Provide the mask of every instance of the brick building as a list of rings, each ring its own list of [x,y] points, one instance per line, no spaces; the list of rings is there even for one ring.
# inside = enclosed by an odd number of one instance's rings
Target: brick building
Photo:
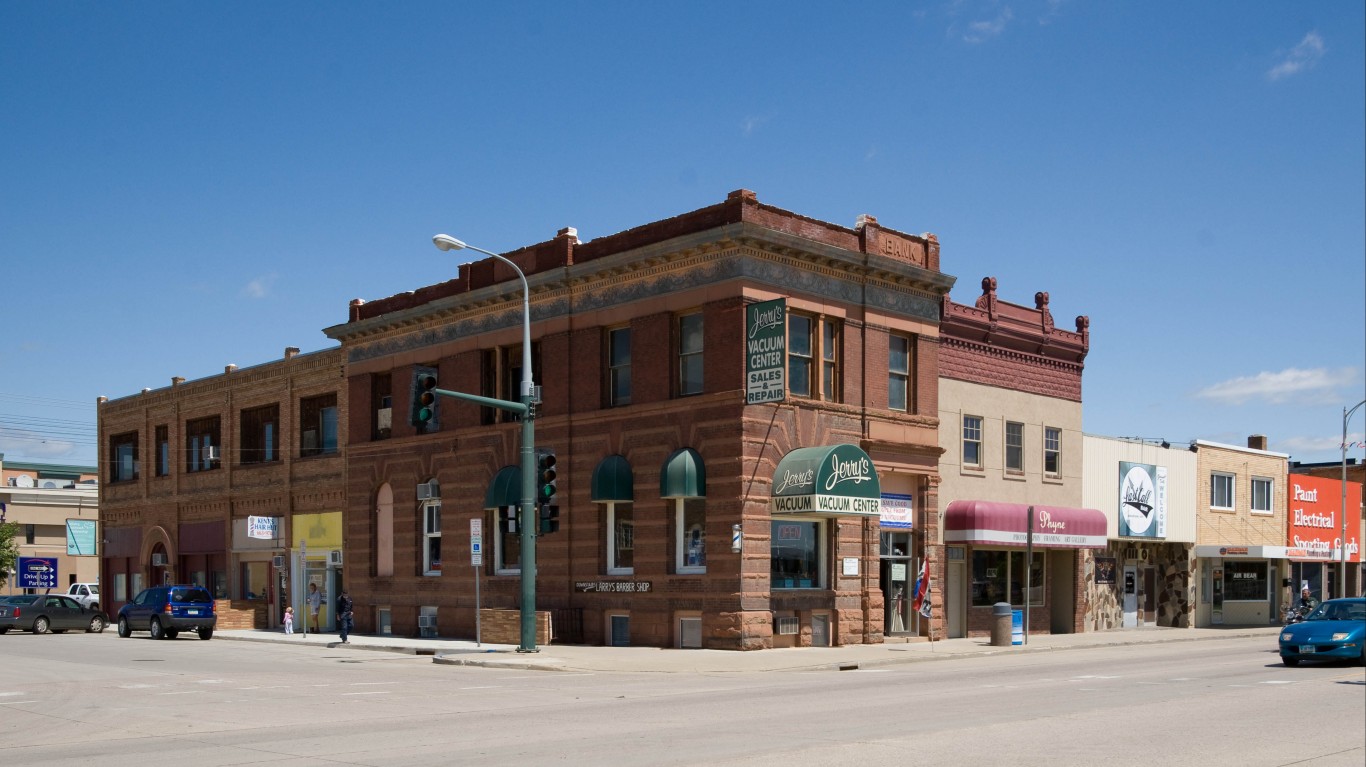
[[[926,553],[914,529],[938,541],[937,509],[939,309],[954,279],[940,272],[938,240],[889,230],[866,215],[851,229],[767,206],[740,190],[719,204],[581,244],[571,228],[551,239],[507,254],[529,280],[534,381],[542,387],[535,423],[537,446],[555,451],[561,529],[537,538],[537,608],[551,615],[557,641],[734,649],[881,642],[889,624],[883,551],[901,565]],[[504,412],[443,397],[432,420],[419,429],[409,419],[417,372],[436,374],[441,388],[516,401],[521,374],[522,284],[505,264],[489,258],[460,266],[455,279],[390,298],[352,302],[349,322],[325,330],[345,352],[350,403],[345,520],[346,577],[357,607],[357,630],[473,636],[477,575],[483,608],[517,608],[521,561],[514,514],[520,487],[519,425]],[[770,357],[746,346],[759,308],[778,331],[779,369],[785,372],[786,400],[747,405],[747,363],[761,364]],[[482,568],[470,566],[471,520],[482,525],[486,554]]]
[[[996,278],[982,279],[982,292],[973,305],[955,303],[946,296],[942,304],[939,395],[941,462],[938,492],[942,526],[942,557],[931,547],[932,583],[944,585],[933,590],[935,631],[954,638],[989,634],[994,604],[1006,602],[1027,615],[1031,633],[1070,633],[1085,630],[1089,603],[1093,549],[1106,547],[1106,522],[1100,511],[1082,507],[1082,374],[1089,347],[1089,319],[1077,316],[1074,332],[1055,327],[1046,292],[1037,292],[1033,308],[998,299]]]
[[[341,576],[347,394],[343,353],[337,348],[306,354],[291,346],[281,360],[241,369],[229,364],[222,374],[188,382],[177,376],[170,386],[112,400],[100,397],[98,410],[104,545],[101,577],[110,614],[148,585],[168,582],[205,584],[220,602],[220,627],[276,626],[291,596],[310,582],[333,594]]]

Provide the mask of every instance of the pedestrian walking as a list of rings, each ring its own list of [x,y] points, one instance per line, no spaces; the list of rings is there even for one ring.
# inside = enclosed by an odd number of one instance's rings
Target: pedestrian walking
[[[353,627],[353,610],[354,604],[347,591],[343,589],[337,604],[337,611],[340,637],[342,644],[349,644],[348,636]]]
[[[319,591],[316,583],[310,583],[307,599],[313,629],[314,633],[320,633],[319,618],[322,597]]]
[[[286,607],[284,617],[284,626],[286,635],[292,635],[294,632],[294,618],[293,609],[291,605],[290,607]]]

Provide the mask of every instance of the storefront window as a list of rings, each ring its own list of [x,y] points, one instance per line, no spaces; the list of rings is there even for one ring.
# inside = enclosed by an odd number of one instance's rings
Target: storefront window
[[[1013,605],[1025,605],[1025,564],[1026,560],[1025,553],[987,550],[975,550],[972,554],[973,579],[972,590],[972,606],[991,606],[996,603],[1008,601]],[[1030,605],[1039,606],[1044,605],[1045,579],[1045,558],[1043,552],[1034,552],[1028,575],[1028,596]]]
[[[771,525],[771,581],[773,589],[823,588],[820,543],[823,523],[819,521],[773,521]]]
[[[1224,583],[1224,601],[1266,601],[1269,595],[1267,566],[1266,562],[1247,562],[1227,561],[1224,565],[1223,579]]]
[[[520,535],[518,529],[517,507],[513,506],[499,508],[497,513],[498,521],[498,536],[496,540],[496,569],[499,574],[508,574],[520,572]]]

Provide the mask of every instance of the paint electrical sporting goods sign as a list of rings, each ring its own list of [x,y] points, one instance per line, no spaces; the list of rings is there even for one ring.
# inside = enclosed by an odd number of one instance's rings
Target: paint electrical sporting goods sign
[[[1165,538],[1167,517],[1167,467],[1120,461],[1119,465],[1118,530],[1121,537]]]
[[[1287,478],[1288,510],[1287,544],[1289,548],[1301,550],[1303,558],[1336,561],[1341,561],[1343,542],[1343,510],[1342,481],[1335,479],[1293,474]],[[1346,503],[1346,543],[1347,561],[1361,562],[1359,534],[1360,528],[1361,488],[1360,483],[1348,483]]]
[[[745,354],[746,364],[746,405],[785,401],[786,351],[786,318],[785,299],[775,299],[770,301],[752,304],[746,308]]]

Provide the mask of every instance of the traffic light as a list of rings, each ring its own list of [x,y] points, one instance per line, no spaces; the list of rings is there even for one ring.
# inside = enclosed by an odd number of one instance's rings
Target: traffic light
[[[536,450],[537,466],[537,507],[539,512],[540,530],[542,534],[557,532],[559,527],[559,511],[557,497],[557,482],[556,457],[552,449],[545,448]]]
[[[411,424],[420,427],[434,426],[438,414],[436,389],[437,383],[436,368],[419,367],[414,370],[410,415]]]

